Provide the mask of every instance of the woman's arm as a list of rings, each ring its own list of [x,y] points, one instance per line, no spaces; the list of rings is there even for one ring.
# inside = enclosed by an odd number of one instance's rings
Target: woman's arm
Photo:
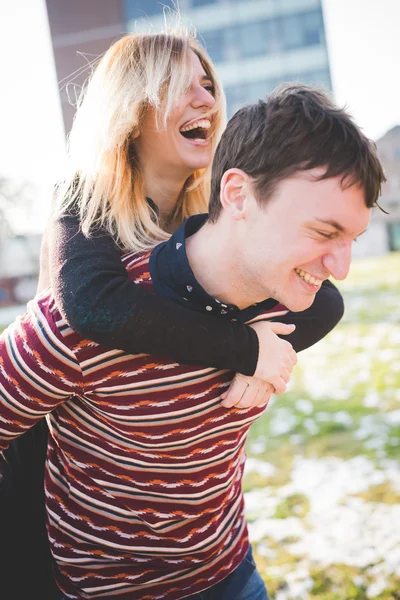
[[[131,281],[121,261],[120,252],[111,237],[103,233],[94,235],[88,240],[80,230],[79,219],[76,215],[66,215],[53,221],[51,229],[43,241],[43,247],[49,246],[49,265],[50,281],[41,283],[51,284],[60,311],[71,327],[84,337],[111,348],[118,348],[131,353],[148,353],[168,357],[183,364],[193,364],[218,367],[252,375],[256,369],[259,347],[257,334],[248,326],[189,310],[168,299],[156,295]]]
[[[60,311],[72,327],[84,337],[111,348],[119,348],[131,353],[145,352],[168,357],[184,364],[196,364],[233,370],[246,375],[253,375],[258,367],[268,359],[262,344],[260,356],[258,334],[249,326],[188,310],[167,299],[157,296],[130,281],[127,272],[120,259],[119,249],[108,235],[102,233],[87,239],[80,230],[79,219],[76,215],[66,215],[53,221],[50,242],[50,280]],[[291,343],[297,352],[315,343],[335,326],[343,313],[343,302],[339,292],[332,284],[324,283],[312,307],[303,313],[291,313],[275,320],[296,324],[296,331],[282,338]]]

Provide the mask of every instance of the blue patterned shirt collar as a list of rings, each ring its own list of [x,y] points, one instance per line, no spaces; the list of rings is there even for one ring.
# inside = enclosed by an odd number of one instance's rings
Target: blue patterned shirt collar
[[[270,310],[279,303],[275,300],[269,299],[251,306],[243,310],[232,304],[223,303],[206,292],[202,286],[197,282],[189,263],[186,251],[186,238],[194,234],[204,225],[208,218],[207,214],[193,215],[181,225],[169,240],[158,245],[153,251],[150,258],[150,272],[155,291],[162,296],[167,297],[191,309],[215,315],[221,315],[234,320],[245,322],[253,318],[262,312]]]

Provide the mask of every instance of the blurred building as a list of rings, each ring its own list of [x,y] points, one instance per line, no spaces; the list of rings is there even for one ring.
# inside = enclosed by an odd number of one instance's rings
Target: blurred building
[[[245,103],[254,101],[264,96],[283,81],[298,81],[309,84],[316,84],[331,89],[331,82],[323,16],[320,0],[180,0],[179,4],[184,18],[195,25],[200,39],[206,47],[217,68],[226,92],[229,116]],[[134,30],[135,23],[140,17],[141,9],[145,11],[156,28],[162,25],[163,19],[159,15],[160,3],[156,0],[148,1],[124,0],[124,14],[128,30]]]
[[[29,235],[17,235],[5,237],[0,240],[0,309],[15,304],[24,304],[35,295],[37,287],[37,283],[39,267],[39,258],[41,242],[41,234],[31,234]],[[0,327],[5,324],[0,317]]]
[[[263,97],[282,81],[298,81],[330,88],[331,83],[321,0],[178,0],[182,18],[196,27],[199,36],[216,65],[225,88],[230,116],[245,102],[251,102]],[[70,129],[74,110],[68,99],[68,93],[73,99],[89,72],[87,62],[104,52],[111,43],[125,32],[154,28],[159,31],[164,25],[162,6],[172,6],[172,0],[68,0],[47,0],[47,5],[58,79],[62,86],[61,95],[66,132]]]
[[[107,50],[111,43],[127,32],[123,16],[123,4],[121,0],[46,0],[49,23],[51,33],[57,77],[59,83],[64,123],[66,133],[70,130],[75,110],[74,104],[81,91],[82,85],[90,73],[90,62],[94,60]]]
[[[390,130],[381,138],[377,142],[378,153],[383,165],[387,179],[386,183],[383,187],[381,204],[389,213],[388,217],[382,213],[378,216],[386,223],[387,232],[388,246],[390,250],[400,250],[400,124]]]
[[[360,237],[354,246],[353,257],[374,256],[381,255],[391,251],[400,251],[400,125],[390,130],[376,142],[379,157],[383,165],[387,180],[382,189],[382,196],[379,201],[383,209],[390,214],[386,214],[377,207],[373,209],[371,222],[366,233]]]

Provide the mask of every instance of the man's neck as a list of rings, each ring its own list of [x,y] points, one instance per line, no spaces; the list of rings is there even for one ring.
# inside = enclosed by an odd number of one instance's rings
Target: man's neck
[[[245,309],[254,302],[249,301],[247,287],[242,285],[243,279],[237,269],[236,253],[232,243],[218,226],[207,222],[202,228],[193,235],[186,239],[186,251],[189,263],[195,277],[198,282],[209,295],[224,303],[235,305],[240,309]]]

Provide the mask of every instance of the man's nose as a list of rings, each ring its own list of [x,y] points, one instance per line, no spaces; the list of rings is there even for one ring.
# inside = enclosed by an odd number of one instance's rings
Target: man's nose
[[[324,266],[336,280],[344,280],[347,276],[349,272],[351,262],[352,250],[352,246],[351,242],[344,242],[335,247],[331,252],[323,257],[322,261]]]

